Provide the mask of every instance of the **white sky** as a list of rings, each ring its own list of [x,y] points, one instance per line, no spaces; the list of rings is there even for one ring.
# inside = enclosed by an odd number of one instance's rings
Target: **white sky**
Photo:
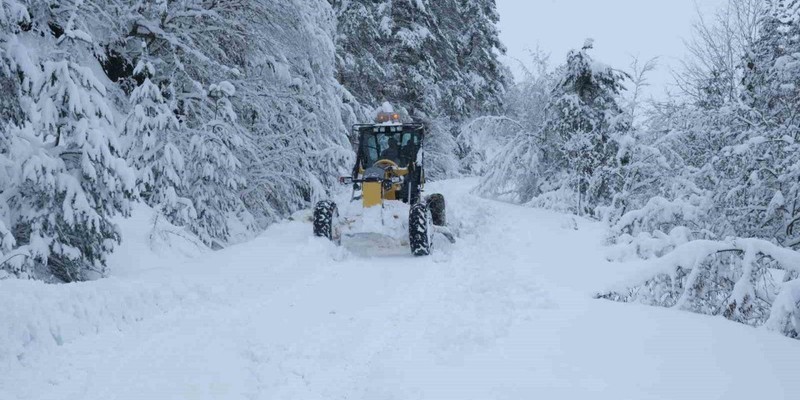
[[[690,36],[692,23],[696,18],[696,6],[704,12],[712,12],[726,0],[496,0],[500,16],[501,39],[508,49],[508,56],[505,61],[518,73],[518,64],[513,58],[529,62],[528,50],[538,47],[549,54],[552,66],[563,63],[568,50],[582,46],[586,38],[595,38],[593,54],[596,60],[627,71],[632,56],[636,55],[643,61],[658,55],[660,62],[659,69],[650,74],[651,86],[650,93],[660,97],[672,82],[671,69],[679,66],[678,60],[685,54],[684,39]]]

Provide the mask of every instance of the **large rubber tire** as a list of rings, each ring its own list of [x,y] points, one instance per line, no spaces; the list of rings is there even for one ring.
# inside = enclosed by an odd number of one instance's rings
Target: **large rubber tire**
[[[431,195],[426,198],[427,205],[431,212],[432,220],[433,225],[438,226],[446,226],[446,205],[444,195],[436,193]]]
[[[415,256],[426,256],[431,254],[431,249],[432,243],[429,222],[429,211],[426,203],[417,203],[411,207],[409,215],[409,240],[411,252]]]
[[[331,240],[334,240],[334,225],[336,217],[338,217],[338,210],[337,205],[332,201],[325,200],[318,202],[314,209],[313,218],[313,227],[314,235],[318,237],[324,237]]]

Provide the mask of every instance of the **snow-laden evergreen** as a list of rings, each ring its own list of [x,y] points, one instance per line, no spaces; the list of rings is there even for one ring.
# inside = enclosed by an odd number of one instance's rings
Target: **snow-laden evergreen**
[[[109,106],[105,88],[91,69],[80,64],[91,49],[92,39],[75,29],[35,51],[21,41],[15,29],[5,32],[4,71],[16,80],[14,97],[18,99],[22,114],[5,126],[3,164],[7,165],[0,199],[4,205],[5,223],[13,236],[3,241],[13,254],[3,261],[2,268],[14,276],[66,281],[81,280],[104,274],[106,256],[120,240],[119,232],[109,218],[128,211],[128,202],[135,190],[133,172],[119,153],[113,110]]]
[[[186,160],[181,148],[187,149],[182,137],[180,123],[167,103],[161,89],[152,80],[156,69],[150,61],[140,60],[134,70],[133,75],[142,81],[130,94],[131,109],[123,125],[122,135],[127,153],[126,157],[137,171],[137,187],[142,200],[149,205],[157,209],[174,224],[182,226],[191,224],[192,219],[197,217],[192,201],[188,197],[185,170]]]
[[[580,51],[572,51],[567,56],[567,61],[562,70],[549,107],[552,113],[546,121],[542,134],[547,147],[543,150],[542,161],[549,170],[561,176],[562,181],[555,191],[568,191],[574,193],[574,209],[580,214],[592,213],[597,206],[607,202],[617,186],[612,171],[615,167],[627,163],[627,159],[619,152],[621,136],[626,133],[628,120],[618,103],[618,96],[623,89],[622,82],[628,76],[610,67],[596,62],[588,53],[594,44],[588,39]]]
[[[626,74],[595,61],[589,53],[593,45],[589,39],[582,48],[569,53],[565,64],[552,73],[540,70],[531,75],[529,82],[513,94],[529,100],[508,103],[517,105],[508,120],[494,118],[495,121],[509,122],[503,129],[516,130],[516,135],[485,130],[472,132],[476,128],[481,128],[475,123],[488,121],[485,117],[465,126],[462,141],[482,143],[489,139],[479,139],[484,136],[497,140],[502,137],[505,148],[491,161],[480,190],[490,195],[507,197],[511,200],[542,206],[548,206],[581,214],[593,214],[598,206],[606,204],[620,184],[616,170],[629,163],[625,152],[621,151],[630,120],[619,104],[619,97]],[[529,107],[530,102],[538,103]]]
[[[507,81],[507,74],[498,57],[506,50],[499,40],[497,28],[498,17],[494,1],[478,0],[460,1],[450,0],[332,1],[339,24],[337,39],[337,74],[341,82],[365,108],[359,115],[365,117],[368,111],[387,100],[416,120],[429,125],[426,149],[429,159],[429,178],[441,178],[458,174],[463,163],[457,156],[455,138],[458,134],[458,128],[466,119],[500,111]]]
[[[229,229],[233,227],[229,221],[241,221],[246,225],[251,223],[251,219],[239,194],[247,182],[243,174],[243,166],[237,155],[244,143],[243,134],[236,122],[236,115],[229,98],[235,94],[235,89],[228,81],[210,85],[205,106],[212,109],[214,113],[207,113],[209,119],[196,127],[190,127],[187,133],[191,134],[189,149],[190,154],[187,171],[188,189],[191,197],[196,204],[197,216],[192,226],[193,231],[206,243],[217,249],[223,247],[234,232]]]

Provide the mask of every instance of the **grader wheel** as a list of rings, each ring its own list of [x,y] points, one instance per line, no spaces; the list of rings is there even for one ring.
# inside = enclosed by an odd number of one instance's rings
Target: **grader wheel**
[[[409,215],[409,240],[411,251],[414,256],[425,256],[430,255],[432,243],[432,228],[429,224],[430,218],[430,211],[425,203],[417,203],[412,206]]]
[[[318,237],[324,237],[330,240],[334,240],[334,221],[338,215],[338,210],[337,205],[332,201],[324,200],[319,202],[318,202],[314,210],[313,217],[313,227],[314,235]]]
[[[426,202],[431,212],[432,220],[433,225],[438,226],[446,226],[446,206],[444,196],[441,194],[436,193],[426,197]]]

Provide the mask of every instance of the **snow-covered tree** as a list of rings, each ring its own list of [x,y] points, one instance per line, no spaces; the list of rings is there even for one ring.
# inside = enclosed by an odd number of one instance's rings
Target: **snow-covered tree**
[[[532,63],[530,67],[523,65],[524,79],[508,89],[505,100],[507,115],[479,117],[462,128],[458,143],[466,160],[486,158],[485,172],[477,189],[481,194],[519,203],[527,203],[541,193],[542,177],[549,173],[541,162],[544,136],[542,132],[549,114],[549,105],[553,100],[554,89],[557,83],[556,78],[550,70],[548,57],[540,52],[534,52],[532,56]],[[487,154],[494,147],[494,157]]]
[[[137,171],[137,188],[142,199],[149,205],[157,209],[168,218],[170,222],[179,226],[187,226],[196,216],[192,201],[186,197],[186,188],[184,175],[185,163],[181,147],[186,149],[179,122],[166,102],[161,89],[151,80],[155,73],[155,68],[151,62],[140,60],[134,71],[134,76],[142,82],[131,93],[130,100],[132,107],[124,123],[122,134],[126,141],[127,157]]]
[[[462,169],[465,173],[480,176],[490,173],[492,168],[491,161],[500,155],[503,148],[515,139],[516,135],[526,128],[521,122],[509,116],[482,116],[474,119],[463,126],[459,135],[456,140],[458,146],[459,157],[463,165]]]
[[[355,115],[364,113],[364,107],[336,81],[336,52],[333,39],[336,33],[336,19],[333,11],[324,0],[309,2],[297,2],[290,7],[276,2],[259,2],[259,13],[249,13],[248,24],[252,37],[246,61],[240,69],[246,77],[230,81],[236,84],[236,95],[231,99],[241,128],[246,130],[245,144],[239,148],[247,184],[240,194],[259,228],[329,195],[328,191],[336,185],[336,176],[347,173],[353,155],[348,138],[351,124],[365,121]]]
[[[498,39],[497,21],[498,17],[494,1],[484,0],[457,1],[453,0],[332,1],[339,24],[337,39],[337,64],[339,81],[370,110],[386,100],[407,111],[412,118],[429,126],[426,148],[431,155],[429,162],[430,177],[437,178],[455,175],[460,170],[454,144],[460,126],[470,118],[499,111],[507,82],[507,75],[499,60],[499,55],[506,51]]]
[[[728,0],[721,5],[717,11],[709,15],[699,14],[693,26],[692,36],[686,42],[688,55],[682,62],[682,68],[676,72],[676,82],[682,93],[697,105],[708,108],[716,108],[736,100],[739,94],[738,88],[742,77],[741,58],[745,50],[750,47],[755,40],[760,29],[761,18],[771,0]]]
[[[1,0],[0,5],[0,91],[4,94],[0,100],[0,279],[4,279],[10,275],[17,277],[29,277],[24,261],[24,254],[13,252],[16,247],[16,240],[11,229],[14,223],[14,216],[8,202],[8,198],[13,188],[19,166],[14,156],[16,148],[12,144],[16,137],[19,124],[23,123],[24,115],[20,102],[21,90],[21,84],[16,73],[16,60],[14,44],[17,40],[16,35],[20,30],[20,26],[30,22],[30,18],[24,5],[14,0]]]
[[[625,185],[641,181],[641,190],[610,206],[616,257],[637,256],[652,259],[653,277],[625,293],[613,294],[609,297],[721,316],[742,323],[767,326],[792,337],[798,337],[797,318],[800,314],[797,267],[798,232],[800,188],[797,108],[800,101],[797,90],[800,80],[798,30],[800,1],[777,1],[730,0],[713,22],[701,22],[686,71],[679,77],[688,98],[656,105],[635,145],[639,149],[631,154],[631,165],[638,165],[637,178],[625,177]],[[649,160],[636,154],[652,154]]]
[[[120,157],[112,108],[104,84],[95,76],[97,41],[89,32],[85,11],[96,3],[78,1],[60,5],[47,1],[20,2],[5,0],[0,3],[0,78],[4,87],[2,140],[0,160],[3,170],[0,174],[0,218],[3,226],[2,245],[5,257],[0,262],[0,269],[16,277],[63,281],[85,280],[105,273],[105,257],[120,240],[118,229],[110,220],[114,215],[127,212],[129,198],[135,193],[134,176],[124,159]]]
[[[235,88],[230,82],[209,85],[208,94],[208,105],[213,111],[212,118],[200,125],[191,129],[190,155],[187,172],[187,189],[197,212],[197,220],[189,227],[205,242],[210,246],[217,249],[225,246],[236,232],[231,229],[247,230],[251,219],[240,197],[240,192],[246,184],[246,180],[242,173],[243,166],[236,153],[239,147],[243,145],[243,133],[236,123],[237,116],[229,99],[235,94]],[[243,225],[235,224],[230,221],[240,221]]]
[[[443,99],[444,107],[454,118],[456,123],[461,123],[467,118],[500,112],[508,80],[498,56],[506,53],[505,46],[500,42],[498,27],[499,17],[494,0],[471,0],[469,1],[436,1],[431,3],[432,12],[438,17],[436,24],[445,40],[437,43],[438,59],[443,52],[443,60],[452,60],[453,64],[443,70],[448,71],[445,95]]]
[[[569,53],[565,64],[552,75],[541,71],[523,84],[521,93],[524,100],[512,100],[509,104],[524,105],[514,120],[519,122],[520,128],[517,135],[493,161],[493,171],[485,177],[479,189],[487,193],[513,193],[510,199],[585,214],[593,214],[597,207],[609,204],[621,185],[619,169],[624,167],[630,160],[618,151],[630,126],[630,120],[619,104],[623,81],[628,75],[594,61],[588,53],[593,44],[588,40],[583,48]]]
[[[335,11],[338,23],[336,37],[337,80],[349,90],[360,104],[376,106],[387,99],[386,86],[393,72],[393,65],[389,63],[388,52],[391,47],[391,38],[390,2],[329,0]]]
[[[797,53],[800,49],[800,8],[800,3],[793,1],[775,1],[767,2],[769,6],[764,8],[759,16],[760,23],[758,33],[754,40],[745,48],[742,63],[743,75],[741,92],[745,105],[759,110],[764,113],[765,122],[780,123],[793,111],[787,110],[797,99],[798,94],[797,83]]]
[[[9,277],[28,278],[32,277],[32,267],[28,260],[29,255],[24,251],[18,251],[16,239],[12,230],[15,224],[16,216],[9,203],[9,198],[15,190],[20,166],[15,154],[21,150],[17,147],[19,132],[19,128],[14,125],[8,124],[0,128],[0,280]]]
[[[29,245],[38,263],[46,264],[50,272],[58,278],[67,281],[87,279],[90,271],[104,273],[105,255],[111,250],[112,242],[120,240],[118,230],[108,218],[120,212],[127,213],[127,198],[134,192],[133,176],[125,161],[119,156],[112,114],[105,98],[105,89],[94,77],[92,71],[69,60],[43,61],[41,81],[35,88],[37,112],[36,135],[42,142],[23,164],[21,196],[10,199],[20,207],[24,198],[33,200],[35,206],[21,213],[21,223],[29,226],[28,241],[17,241]]]
[[[19,83],[12,72],[11,65],[15,57],[13,53],[16,48],[16,34],[21,31],[22,27],[30,23],[30,17],[23,3],[13,0],[1,0],[0,5],[0,93],[4,94],[0,99],[0,124],[5,125],[9,122],[20,124],[23,117],[21,106],[19,102]]]
[[[112,112],[108,105],[105,88],[95,77],[91,70],[76,63],[73,58],[81,54],[81,43],[61,42],[63,58],[37,60],[17,51],[9,67],[21,81],[18,100],[27,105],[25,118],[20,127],[7,130],[8,151],[11,167],[5,179],[8,183],[2,191],[2,200],[8,204],[6,213],[14,239],[14,250],[19,256],[9,265],[15,275],[70,281],[87,279],[104,273],[106,256],[120,238],[116,227],[110,220],[115,214],[127,212],[127,203],[134,190],[133,175],[124,160],[119,157]]]
[[[11,130],[11,126],[7,125],[0,127],[0,188],[5,188],[0,190],[0,279],[6,278],[10,274],[17,276],[21,275],[19,271],[11,268],[11,251],[14,249],[16,242],[12,233],[9,228],[12,216],[4,193],[11,185],[13,177],[13,170],[15,166],[10,156]]]
[[[614,184],[607,168],[613,167],[618,148],[617,137],[628,129],[628,123],[618,102],[625,74],[608,66],[596,62],[587,52],[593,48],[592,40],[587,40],[581,50],[574,50],[568,54],[566,63],[560,72],[560,79],[551,107],[552,113],[543,132],[547,141],[551,140],[554,146],[545,150],[544,156],[545,162],[552,162],[564,169],[571,169],[569,184],[577,196],[576,210],[580,213],[591,213],[593,208],[610,199]]]
[[[187,193],[179,196],[192,201],[200,219],[190,221],[190,227],[216,246],[229,242],[233,230],[240,239],[248,235],[241,228],[258,229],[323,196],[333,182],[331,172],[342,166],[350,155],[345,124],[357,122],[354,116],[360,106],[335,80],[335,15],[325,0],[277,2],[261,0],[213,2],[137,2],[123,18],[133,28],[120,32],[120,40],[109,41],[109,47],[133,66],[146,56],[157,69],[152,80],[161,89],[166,102],[180,122],[175,145],[184,156],[187,167],[186,177]],[[192,156],[217,165],[236,165],[237,190],[231,190],[231,180],[219,176],[211,177],[198,172]],[[208,97],[209,84],[227,82],[237,90],[223,99]],[[220,205],[208,209],[207,191],[230,195],[224,207]],[[248,212],[237,211],[224,217],[210,215],[230,207],[235,202],[243,203]],[[231,106],[224,112],[237,116],[223,121],[220,112],[223,102]],[[147,56],[142,53],[142,40],[147,43]],[[204,218],[214,218],[216,223],[198,222]],[[203,156],[194,154],[195,150],[211,152]],[[247,179],[247,188],[241,186],[241,179]]]

